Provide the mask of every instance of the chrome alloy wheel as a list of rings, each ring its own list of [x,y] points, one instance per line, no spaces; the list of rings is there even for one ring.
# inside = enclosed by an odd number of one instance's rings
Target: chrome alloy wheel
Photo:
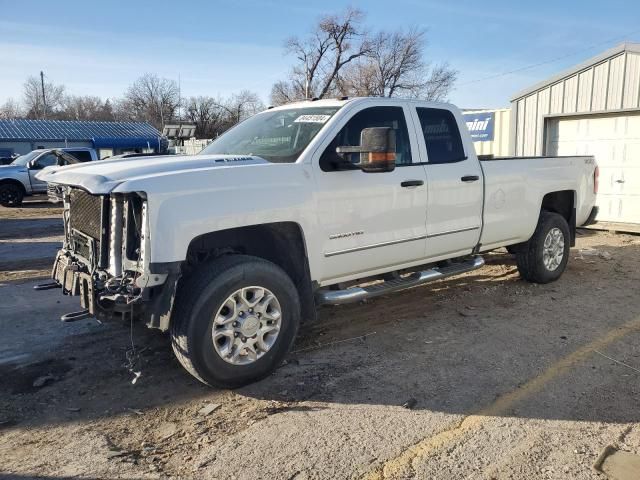
[[[245,365],[255,362],[271,349],[277,338],[280,330],[282,314],[281,306],[274,294],[267,289],[259,286],[252,286],[239,289],[230,295],[215,314],[212,330],[212,339],[215,350],[222,359],[234,365]]]
[[[555,271],[562,262],[564,254],[565,241],[563,233],[559,228],[552,228],[547,234],[544,241],[543,250],[543,263],[548,271]]]

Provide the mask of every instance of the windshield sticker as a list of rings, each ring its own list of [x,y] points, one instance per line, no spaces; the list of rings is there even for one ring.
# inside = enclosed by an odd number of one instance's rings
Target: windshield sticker
[[[316,115],[309,114],[305,115],[302,115],[295,119],[293,123],[324,123],[332,116],[328,115]]]

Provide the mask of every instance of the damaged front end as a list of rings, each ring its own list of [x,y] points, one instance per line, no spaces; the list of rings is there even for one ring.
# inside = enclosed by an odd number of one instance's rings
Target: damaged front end
[[[87,317],[94,317],[100,320],[142,320],[149,326],[166,330],[168,326],[176,287],[180,272],[176,266],[153,269],[149,261],[149,233],[146,196],[143,192],[127,193],[113,193],[109,195],[93,195],[79,188],[63,187],[64,221],[65,237],[63,247],[57,254],[52,273],[55,285],[62,288],[64,295],[78,295],[83,310],[63,316],[62,321],[71,321]]]

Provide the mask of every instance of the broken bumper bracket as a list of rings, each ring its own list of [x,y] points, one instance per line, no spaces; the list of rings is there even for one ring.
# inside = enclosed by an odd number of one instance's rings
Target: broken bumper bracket
[[[62,288],[63,294],[74,296],[79,295],[82,308],[92,317],[95,313],[95,300],[92,276],[81,268],[70,256],[61,250],[56,257],[52,271],[52,277],[54,281],[40,286],[43,288],[35,288],[41,290],[52,288],[56,285]],[[69,314],[73,318],[75,314]],[[62,320],[66,322],[72,320]]]

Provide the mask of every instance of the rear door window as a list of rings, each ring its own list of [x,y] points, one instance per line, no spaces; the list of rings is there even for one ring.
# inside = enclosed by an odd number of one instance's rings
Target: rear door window
[[[466,159],[459,130],[458,125],[454,116],[449,110],[432,108],[416,108],[425,142],[427,151],[429,164],[440,164],[458,162]]]
[[[79,151],[67,150],[65,152],[75,157],[81,162],[87,162],[92,160],[91,153],[88,151],[83,150]]]

